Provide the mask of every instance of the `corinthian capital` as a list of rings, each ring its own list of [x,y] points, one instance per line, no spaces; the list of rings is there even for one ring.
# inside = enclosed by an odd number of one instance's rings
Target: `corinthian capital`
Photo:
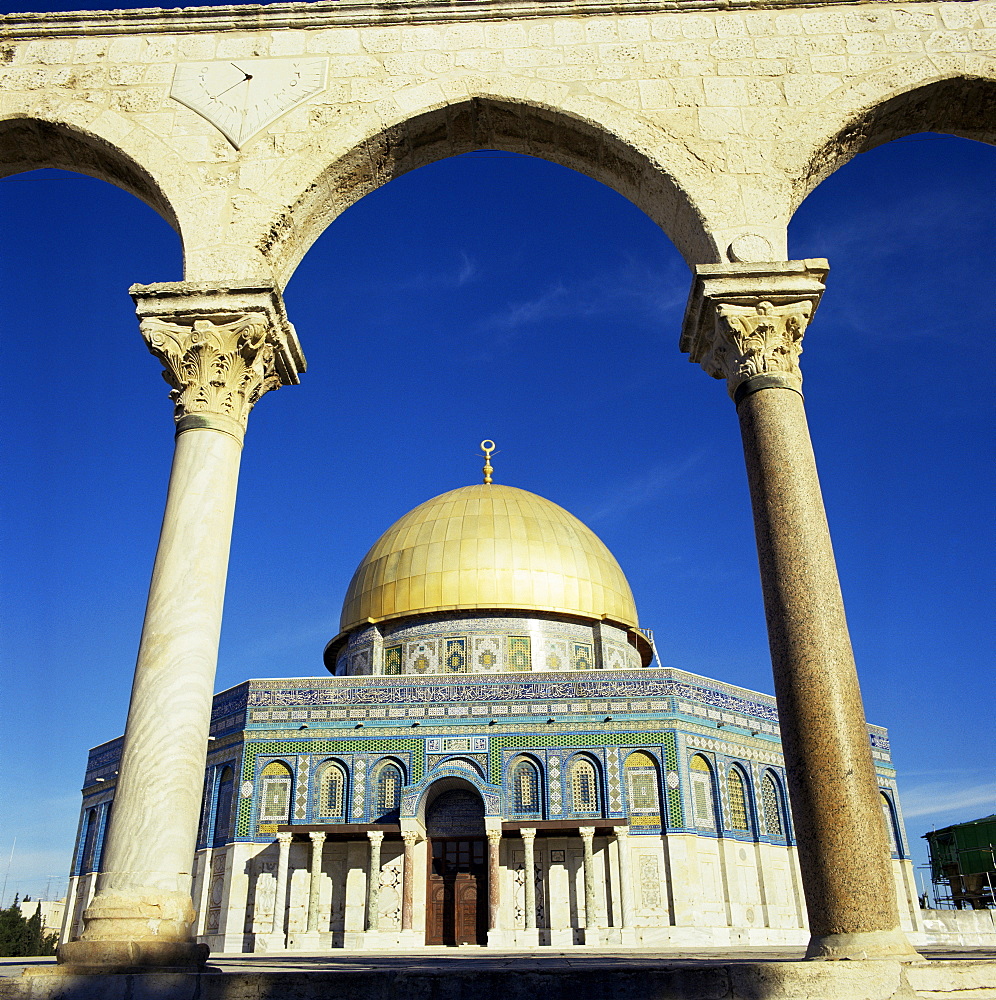
[[[760,264],[709,265],[697,267],[682,334],[681,348],[713,378],[726,379],[730,395],[737,401],[755,388],[776,386],[801,391],[802,376],[798,361],[802,348],[803,336],[822,295],[828,267],[824,259]]]
[[[244,431],[250,410],[263,394],[282,385],[297,383],[305,365],[293,327],[288,322],[278,293],[273,289],[254,287],[222,288],[186,283],[172,283],[146,286],[132,286],[131,293],[137,305],[141,332],[150,350],[164,366],[163,377],[171,387],[175,421],[180,422],[184,417],[222,415]]]
[[[789,387],[801,390],[802,376],[798,361],[802,348],[801,341],[813,310],[812,303],[805,301],[778,306],[764,300],[753,307],[719,303],[715,306],[715,330],[711,345],[700,361],[704,370],[715,378],[726,378],[732,395],[743,381],[759,374],[780,374]]]

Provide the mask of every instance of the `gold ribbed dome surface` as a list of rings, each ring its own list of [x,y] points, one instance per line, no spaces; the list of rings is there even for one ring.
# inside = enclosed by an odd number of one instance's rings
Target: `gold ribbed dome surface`
[[[341,620],[342,634],[362,623],[442,611],[494,609],[561,613],[637,627],[637,615],[632,593],[620,566],[601,540],[579,520],[555,503],[521,489],[501,484],[477,484],[447,492],[416,507],[385,532],[360,563],[347,590]]]

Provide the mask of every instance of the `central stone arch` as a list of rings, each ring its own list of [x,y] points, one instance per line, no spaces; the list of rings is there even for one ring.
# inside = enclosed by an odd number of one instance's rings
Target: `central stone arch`
[[[405,173],[446,158],[477,150],[495,150],[535,156],[581,172],[621,193],[661,227],[689,263],[722,260],[704,216],[690,193],[695,183],[695,167],[686,147],[656,128],[626,116],[626,134],[602,123],[620,115],[605,103],[586,97],[585,115],[543,103],[510,96],[480,95],[429,107],[391,125],[360,135],[349,149],[332,153],[329,162],[317,175],[309,172],[318,155],[313,146],[282,166],[283,171],[303,177],[298,196],[274,220],[256,248],[270,263],[281,284],[286,282],[313,242],[335,218],[365,195]],[[668,167],[662,164],[662,150],[667,153]]]

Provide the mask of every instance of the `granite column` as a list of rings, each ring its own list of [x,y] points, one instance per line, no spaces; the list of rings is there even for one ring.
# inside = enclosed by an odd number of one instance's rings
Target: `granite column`
[[[500,848],[502,833],[500,829],[487,829],[486,833],[488,842],[488,925],[489,931],[497,931],[500,927],[500,912],[501,904],[500,881]]]
[[[417,837],[414,832],[402,832],[403,846],[402,891],[401,931],[411,931],[413,927],[414,875],[415,866],[414,856]]]
[[[919,958],[900,928],[895,887],[870,745],[825,512],[801,393],[800,344],[821,296],[828,267],[824,259],[764,264],[698,266],[680,346],[713,377],[726,379],[740,421],[754,520],[783,748],[811,933],[807,958]]]

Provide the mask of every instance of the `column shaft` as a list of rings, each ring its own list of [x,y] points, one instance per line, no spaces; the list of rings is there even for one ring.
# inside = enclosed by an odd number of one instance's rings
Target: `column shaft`
[[[179,282],[132,288],[148,349],[162,362],[173,402],[177,434],[166,504],[136,664],[115,797],[96,894],[84,916],[86,926],[81,940],[60,947],[59,962],[87,966],[185,966],[204,963],[209,949],[194,943],[191,873],[204,779],[207,741],[242,442],[249,413],[256,401],[269,390],[296,382],[305,362],[276,290],[257,286],[215,287]]]
[[[137,659],[112,817],[108,829],[97,893],[86,914],[84,942],[143,940],[143,952],[163,951],[172,941],[182,953],[192,931],[191,873],[203,785],[207,743],[241,448],[235,435],[200,426],[177,434],[165,511]],[[88,951],[77,942],[72,949],[72,960],[84,965]]]
[[[738,408],[754,514],[757,544],[783,746],[811,932],[810,954],[831,956],[855,934],[879,933],[887,952],[911,950],[905,940],[889,943],[900,922],[868,733],[824,508],[801,395],[790,389],[769,388],[745,396]],[[875,940],[869,939],[866,947],[875,953]]]
[[[782,739],[811,931],[809,958],[917,957],[900,928],[890,857],[858,682],[801,393],[801,341],[822,295],[828,267],[824,259],[697,266],[680,345],[714,377],[724,379],[738,410],[749,482]]]
[[[624,826],[615,828],[619,869],[620,901],[620,927],[629,927],[632,922],[632,889],[629,848],[629,829]]]
[[[271,934],[283,938],[287,904],[287,895],[289,880],[289,857],[292,834],[288,833],[278,833],[277,837],[278,849],[278,865],[277,869],[274,904],[271,928]]]
[[[375,931],[379,929],[379,894],[381,875],[381,847],[384,835],[382,831],[368,831],[369,846],[368,884],[366,921],[368,930]]]
[[[526,929],[535,929],[536,925],[535,870],[534,851],[535,829],[524,828],[519,830],[522,838],[524,850],[524,913]]]
[[[497,930],[500,926],[500,908],[501,904],[500,881],[500,852],[501,830],[487,830],[489,852],[488,867],[488,891],[489,917],[488,924],[489,930]]]
[[[319,916],[323,850],[326,834],[319,831],[310,833],[311,845],[309,899],[307,930],[310,934],[319,931]]]
[[[579,831],[582,839],[583,849],[583,874],[585,909],[585,930],[597,928],[596,902],[594,880],[594,868],[593,847],[594,827],[581,827]]]
[[[404,853],[403,857],[401,927],[402,931],[409,931],[413,929],[414,866],[414,853],[417,836],[413,833],[403,833]]]

